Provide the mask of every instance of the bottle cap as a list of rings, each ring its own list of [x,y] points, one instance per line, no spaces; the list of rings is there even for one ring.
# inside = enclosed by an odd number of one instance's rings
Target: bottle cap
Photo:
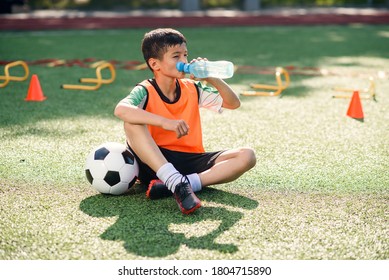
[[[188,64],[181,62],[177,62],[176,67],[178,71],[182,72],[189,73],[189,64]]]

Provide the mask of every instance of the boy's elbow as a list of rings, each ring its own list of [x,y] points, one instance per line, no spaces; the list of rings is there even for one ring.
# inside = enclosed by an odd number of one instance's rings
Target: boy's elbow
[[[234,109],[236,109],[240,107],[241,106],[241,102],[238,98],[236,102],[235,101],[235,105]]]
[[[122,105],[120,104],[119,104],[115,107],[114,114],[115,116],[121,119],[122,119],[123,113],[124,113],[124,109]]]
[[[230,105],[230,109],[234,109],[232,110],[239,108],[241,105],[241,103],[239,99],[237,99],[232,103]]]
[[[233,110],[239,108],[241,104],[240,100],[239,99],[237,100],[233,101],[235,102],[223,103],[222,107],[228,109]]]
[[[114,110],[114,115],[117,117],[119,117],[120,113],[120,111],[117,105]]]

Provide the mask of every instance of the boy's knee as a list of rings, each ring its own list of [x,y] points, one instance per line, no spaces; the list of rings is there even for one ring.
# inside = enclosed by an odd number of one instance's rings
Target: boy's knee
[[[124,125],[124,130],[127,131],[132,131],[138,129],[139,126],[125,122]]]
[[[148,130],[146,125],[138,125],[126,123],[124,125],[124,129],[126,137],[127,140],[130,145],[138,143],[144,144],[146,143],[153,142],[155,143],[150,134]]]
[[[255,151],[251,148],[242,148],[240,152],[242,161],[244,162],[247,169],[248,170],[252,168],[256,165],[256,160]]]
[[[138,135],[150,134],[149,133],[146,125],[139,125],[127,123],[124,123],[124,130],[127,136],[132,135],[130,136],[135,137]]]

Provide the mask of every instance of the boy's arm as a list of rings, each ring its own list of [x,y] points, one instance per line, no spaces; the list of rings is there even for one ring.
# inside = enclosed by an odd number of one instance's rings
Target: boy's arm
[[[178,138],[188,134],[189,130],[189,126],[187,124],[184,120],[176,120],[168,119],[163,117],[146,111],[136,106],[126,103],[128,102],[121,101],[116,107],[114,112],[115,116],[127,123],[138,125],[151,125],[160,127],[166,130],[175,131]]]
[[[223,102],[222,107],[228,109],[235,109],[239,107],[240,107],[240,100],[238,96],[234,91],[224,80],[217,78],[206,78],[202,80],[209,82],[207,83],[209,83],[218,91],[221,96],[223,100]],[[191,63],[198,60],[207,60],[208,59],[199,57],[196,59],[192,59]],[[191,79],[198,80],[193,74],[190,77]]]
[[[235,109],[239,107],[240,107],[240,100],[239,98],[232,88],[225,82],[221,79],[215,78],[206,78],[204,80],[211,84],[220,94],[223,100],[223,102],[222,107],[228,109]]]
[[[114,112],[115,116],[116,116],[125,122],[132,124],[142,125],[142,124],[146,125],[150,125],[162,127],[162,117],[159,116],[155,114],[150,113],[136,106],[128,104],[127,102],[123,101],[121,101],[116,107]]]

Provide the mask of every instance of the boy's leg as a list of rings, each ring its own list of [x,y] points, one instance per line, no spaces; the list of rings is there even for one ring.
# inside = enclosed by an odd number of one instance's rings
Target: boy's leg
[[[249,148],[240,148],[236,149],[227,150],[219,155],[214,164],[211,168],[203,172],[199,173],[200,178],[202,186],[205,186],[230,182],[238,178],[243,174],[255,166],[256,162],[255,154],[253,150]]]
[[[174,166],[167,162],[167,161],[154,141],[145,125],[133,125],[125,122],[124,127],[128,143],[140,159],[152,169],[156,172],[158,177],[163,181],[172,192],[181,210],[185,214],[189,214],[191,213],[201,206],[201,201],[195,196],[187,179],[174,168]]]
[[[156,172],[165,164],[168,163],[167,161],[152,138],[146,126],[142,125],[134,125],[126,123],[124,125],[127,140],[132,148],[139,158],[153,170]]]
[[[184,161],[191,163],[182,174],[186,174],[190,173],[187,177],[194,191],[200,191],[203,186],[207,186],[215,184],[227,183],[236,179],[256,165],[256,161],[255,154],[253,150],[249,148],[240,148],[236,149],[228,150],[218,153],[210,153],[204,154],[204,157],[200,158],[187,157]],[[162,195],[155,191],[150,197],[151,198],[156,199],[168,196],[166,192]],[[155,182],[156,189],[163,190],[163,182]],[[189,171],[199,169],[205,170],[197,173],[191,173]],[[199,186],[195,188],[196,182],[198,177],[198,184]],[[209,165],[210,166],[204,169],[205,165]],[[177,165],[182,167],[181,163]],[[183,161],[182,165],[185,164]]]

